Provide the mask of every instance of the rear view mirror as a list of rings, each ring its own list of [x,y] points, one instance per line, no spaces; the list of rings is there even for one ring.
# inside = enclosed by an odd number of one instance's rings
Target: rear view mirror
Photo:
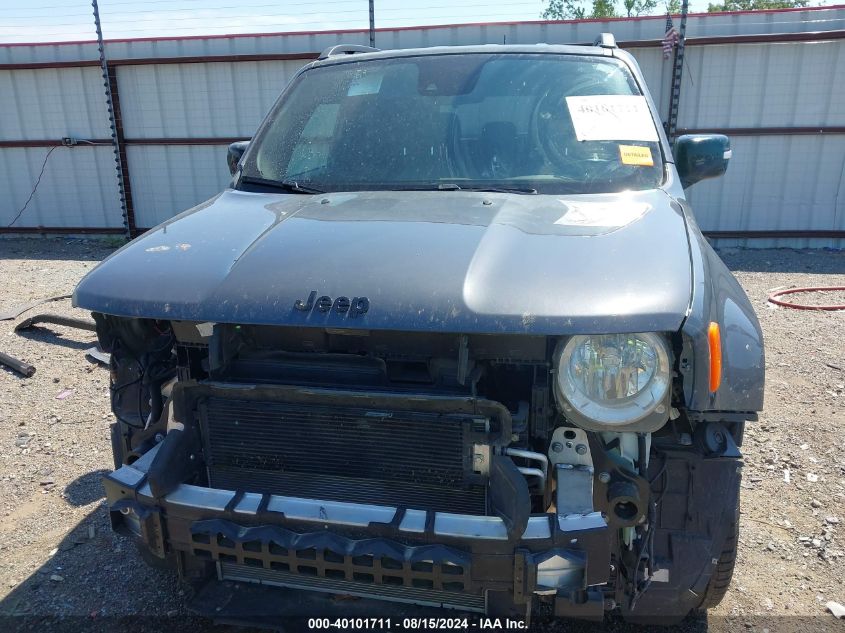
[[[250,141],[239,141],[230,144],[227,153],[227,161],[229,169],[231,175],[234,175],[237,169],[238,164],[241,158],[248,147]]]
[[[725,173],[731,154],[730,142],[727,136],[719,134],[693,134],[679,136],[674,145],[674,152],[676,167],[683,187],[686,188],[702,180],[720,176]]]

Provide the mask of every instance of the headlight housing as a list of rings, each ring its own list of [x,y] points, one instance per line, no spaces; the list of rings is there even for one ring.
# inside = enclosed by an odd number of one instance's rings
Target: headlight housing
[[[598,431],[628,431],[651,432],[663,426],[668,418],[672,374],[669,348],[663,336],[652,333],[631,333],[581,336],[573,336],[558,346],[556,354],[556,392],[559,406],[571,421],[584,429]]]

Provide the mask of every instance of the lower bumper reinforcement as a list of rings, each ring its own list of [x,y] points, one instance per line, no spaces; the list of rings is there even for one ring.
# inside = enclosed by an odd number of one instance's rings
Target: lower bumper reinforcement
[[[337,594],[424,606],[482,613],[486,613],[486,603],[484,595],[474,595],[451,591],[444,591],[422,588],[399,586],[387,584],[363,584],[356,581],[305,575],[277,570],[260,568],[230,563],[221,563],[218,567],[218,579],[224,580],[238,581],[325,593]]]
[[[156,447],[138,459],[103,478],[113,522],[141,538],[152,551],[162,557],[173,551],[203,562],[222,580],[233,580],[427,606],[482,612],[488,611],[487,596],[493,592],[510,596],[516,605],[530,605],[534,594],[569,595],[607,582],[610,568],[610,530],[599,512],[531,515],[521,536],[515,540],[501,518],[405,508],[216,489],[182,483],[157,499],[147,480],[147,470],[155,457]]]

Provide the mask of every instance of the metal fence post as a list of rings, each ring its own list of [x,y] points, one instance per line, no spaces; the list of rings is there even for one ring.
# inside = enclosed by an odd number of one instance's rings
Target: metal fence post
[[[369,0],[369,35],[370,47],[375,48],[375,28],[374,5],[374,0]]]
[[[134,238],[137,234],[129,187],[128,174],[126,167],[126,157],[123,145],[122,123],[118,108],[116,73],[114,68],[110,68],[106,59],[98,5],[97,0],[92,0],[92,5],[98,45],[99,59],[101,67],[106,97],[111,133],[112,144],[114,151],[121,209],[126,234],[129,239]]]
[[[674,52],[672,78],[669,107],[667,119],[667,134],[670,144],[674,143],[677,133],[677,123],[682,80],[685,49],[685,34],[687,21],[688,7],[688,0],[683,0],[681,11],[681,19],[678,34],[678,41]]]

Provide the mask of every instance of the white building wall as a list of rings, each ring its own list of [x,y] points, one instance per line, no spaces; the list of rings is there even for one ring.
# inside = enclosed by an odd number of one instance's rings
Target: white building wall
[[[137,225],[141,227],[152,227],[193,206],[216,195],[226,186],[230,179],[225,159],[227,145],[182,145],[156,146],[132,146],[128,148],[128,158],[132,167],[132,189]]]
[[[300,61],[263,61],[259,62],[226,62],[129,66],[120,67],[118,77],[125,136],[132,139],[175,137],[250,137],[286,85],[304,63]]]
[[[367,31],[108,41],[107,56],[116,66],[128,166],[137,227],[149,227],[217,193],[228,181],[224,150],[229,139],[250,137],[285,85],[307,59],[261,60],[255,56],[312,55],[335,43],[368,44]],[[806,10],[690,16],[688,27],[688,45],[678,127],[694,130],[744,128],[845,127],[845,82],[833,80],[845,74],[845,7]],[[845,230],[845,134],[751,134],[747,131],[733,137],[734,157],[726,177],[696,185],[689,195],[704,231],[787,230]],[[0,45],[0,190],[0,227],[7,225],[27,199],[49,147],[8,147],[10,141],[56,141],[64,136],[108,140],[111,136],[95,43],[70,43],[41,45]],[[510,44],[591,42],[599,31],[613,31],[620,42],[651,42],[631,47],[662,116],[667,115],[672,60],[664,60],[658,43],[665,27],[665,16],[639,19],[571,22],[538,22],[389,29],[377,32],[377,45],[385,49],[504,42]],[[59,147],[52,153],[36,195],[16,226],[33,227],[122,227],[112,147]],[[786,34],[831,30],[830,41],[696,44],[694,38],[745,35]],[[52,68],[7,67],[11,65],[74,63],[89,65]],[[844,245],[827,239],[814,245]],[[249,56],[246,60],[223,59],[233,55]],[[173,58],[192,58],[191,62],[175,63]],[[167,144],[167,139],[179,139],[181,144]],[[794,240],[778,244],[806,245]]]

